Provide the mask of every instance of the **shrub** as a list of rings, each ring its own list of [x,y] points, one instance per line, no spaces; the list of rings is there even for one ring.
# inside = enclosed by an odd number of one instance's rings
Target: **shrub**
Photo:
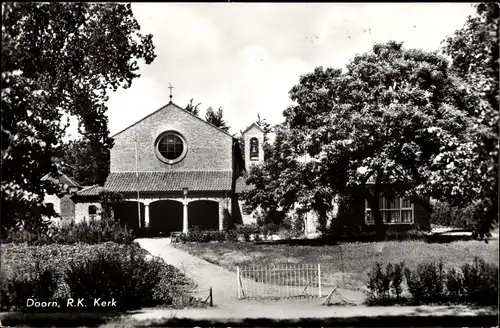
[[[226,241],[231,242],[237,242],[238,240],[238,232],[237,234],[236,230],[233,229],[226,232]]]
[[[295,232],[294,234],[294,231],[290,229],[280,228],[278,232],[278,234],[282,240],[290,240],[297,236]]]
[[[424,262],[419,264],[416,271],[412,273],[409,269],[405,269],[405,276],[409,291],[412,296],[414,303],[438,303],[443,301],[444,295],[444,281],[445,275],[442,261],[441,260],[437,263],[433,262]]]
[[[464,293],[464,279],[463,275],[461,271],[454,268],[448,268],[445,275],[445,285],[448,297],[452,302],[457,302],[463,299]]]
[[[243,235],[243,237],[245,241],[249,241],[251,240],[251,236],[256,233],[259,233],[259,227],[255,224],[252,224],[248,225],[241,225],[236,228],[238,234]]]
[[[57,286],[57,274],[54,268],[48,267],[42,267],[39,260],[36,260],[31,270],[13,270],[12,275],[5,272],[2,264],[1,279],[1,308],[8,311],[14,308],[18,310],[22,310],[26,309],[28,299],[30,298],[40,302],[45,301],[53,301]]]
[[[224,208],[223,211],[223,230],[226,231],[227,231],[234,228],[234,222],[231,213],[230,213],[228,208]]]
[[[176,269],[167,265],[159,258],[148,259],[135,248],[130,248],[120,251],[106,251],[100,250],[83,259],[75,259],[70,262],[65,273],[66,279],[70,292],[70,297],[77,298],[93,299],[105,295],[107,299],[114,298],[117,304],[117,309],[122,310],[136,309],[145,306],[151,306],[161,304],[171,305],[182,290],[178,288],[187,282],[182,275],[177,275],[176,279],[172,280],[172,274]]]
[[[12,230],[8,232],[7,238],[1,242],[5,243],[26,243],[30,245],[67,244],[74,244],[80,242],[91,244],[96,244],[110,241],[122,244],[131,244],[135,238],[134,232],[121,227],[119,223],[113,219],[91,219],[89,220],[84,220],[78,223],[72,222],[60,227],[53,225],[45,232],[40,232],[36,233],[23,230],[16,231]]]
[[[482,259],[475,257],[472,264],[467,263],[462,266],[463,280],[465,299],[470,302],[478,304],[486,304],[491,305],[498,304],[498,267],[487,263]]]
[[[194,226],[187,234],[183,233],[176,234],[172,236],[171,243],[178,243],[195,242],[200,243],[211,242],[213,241],[222,243],[227,241],[232,242],[238,241],[238,236],[235,230],[222,231],[214,230],[202,230]]]
[[[400,262],[395,264],[392,271],[390,273],[390,288],[392,292],[397,299],[400,299],[403,291],[403,289],[402,285],[404,277],[403,273],[404,267],[404,262]],[[389,272],[389,268],[387,268],[388,273]]]
[[[262,233],[265,235],[271,235],[276,234],[279,229],[279,226],[274,223],[270,223],[265,225],[262,227]]]
[[[415,270],[406,269],[403,262],[395,264],[389,263],[384,271],[380,263],[376,263],[368,274],[367,286],[370,292],[369,303],[374,304],[385,303],[394,296],[400,301],[407,302],[403,296],[403,282],[404,278],[413,303],[420,304],[438,303],[442,302],[467,303],[482,305],[498,305],[498,267],[493,264],[488,264],[483,260],[476,257],[473,262],[464,264],[461,269],[455,268],[449,268],[445,270],[442,261],[437,262],[424,262],[419,264]]]
[[[251,236],[253,236],[252,240],[255,241],[261,241],[262,239],[260,233],[255,233]]]
[[[210,241],[223,242],[225,242],[227,239],[227,232],[225,231],[208,231]]]
[[[194,226],[188,231],[187,236],[187,240],[185,241],[192,242],[206,242],[210,241],[207,234],[197,226]]]
[[[367,286],[370,292],[371,299],[380,300],[388,299],[390,296],[389,292],[390,288],[391,277],[392,271],[392,265],[389,263],[387,266],[386,272],[383,271],[382,266],[379,262],[376,262],[373,268],[368,274],[368,279]]]
[[[459,228],[468,229],[473,227],[474,218],[473,218],[475,209],[473,205],[471,205],[465,208],[461,208],[455,207],[443,202],[437,202],[433,207],[431,215],[431,224],[442,226]]]
[[[161,259],[149,256],[147,252],[135,245],[122,245],[111,242],[97,245],[80,244],[76,245],[49,245],[43,246],[7,245],[2,250],[2,264],[1,268],[2,276],[8,279],[2,279],[2,306],[13,302],[8,299],[26,303],[26,293],[19,294],[28,288],[13,287],[9,274],[14,273],[32,275],[36,272],[48,270],[53,272],[50,276],[58,283],[55,292],[51,289],[47,292],[37,292],[36,295],[51,295],[48,300],[65,299],[72,297],[101,297],[105,299],[113,297],[120,300],[119,308],[111,310],[120,310],[142,306],[170,305],[175,306],[183,303],[179,300],[190,300],[186,293],[186,288],[190,281],[175,268],[167,264]],[[40,288],[44,286],[54,286],[54,284],[42,284],[38,282],[31,284]],[[40,270],[36,270],[36,258],[40,263]],[[7,292],[12,289],[16,294]],[[96,309],[92,307],[87,307],[92,311]],[[46,278],[42,281],[51,281]],[[5,295],[14,295],[6,298]]]

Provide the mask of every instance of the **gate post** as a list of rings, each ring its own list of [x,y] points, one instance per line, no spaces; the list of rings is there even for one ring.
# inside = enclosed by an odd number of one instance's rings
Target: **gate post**
[[[239,300],[241,298],[241,294],[240,277],[240,269],[238,265],[236,269],[237,273],[236,271],[237,279],[237,296]]]
[[[321,271],[320,264],[317,265],[318,271],[318,294],[320,298],[322,297],[321,282]]]

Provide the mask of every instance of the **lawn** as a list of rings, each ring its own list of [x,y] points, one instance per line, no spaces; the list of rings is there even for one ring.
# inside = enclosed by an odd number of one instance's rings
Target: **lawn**
[[[241,242],[237,243],[198,243],[175,244],[173,245],[203,259],[231,270],[235,270],[236,266],[259,265],[270,265],[283,263],[320,264],[322,273],[322,281],[325,286],[342,285],[342,280],[346,288],[352,288],[357,289],[364,288],[367,278],[367,274],[376,261],[383,263],[404,261],[407,267],[414,268],[423,261],[443,259],[444,265],[457,267],[467,262],[472,262],[474,256],[479,256],[492,263],[498,265],[499,261],[498,249],[499,251],[498,240],[492,240],[488,244],[482,241],[460,241],[448,243],[428,243],[421,241],[398,241],[363,243],[349,243],[333,246],[299,246],[259,244]]]

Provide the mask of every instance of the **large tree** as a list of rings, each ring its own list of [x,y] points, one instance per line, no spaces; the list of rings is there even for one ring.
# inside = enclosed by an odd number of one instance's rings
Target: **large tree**
[[[485,127],[477,121],[474,109],[481,100],[472,93],[468,92],[465,83],[449,72],[447,59],[435,53],[403,48],[402,43],[390,42],[385,44],[375,44],[371,52],[356,56],[347,66],[346,71],[318,68],[300,78],[299,84],[293,87],[290,94],[295,103],[284,112],[286,126],[290,129],[290,141],[297,151],[290,159],[299,157],[305,153],[309,156],[308,169],[315,175],[314,196],[321,198],[326,207],[329,200],[336,194],[347,192],[358,192],[364,195],[372,210],[378,235],[383,238],[385,231],[378,200],[381,195],[410,197],[426,205],[419,195],[425,195],[459,204],[472,199],[484,180],[476,161]],[[370,178],[374,180],[374,186],[366,184]]]
[[[298,199],[301,188],[301,184],[304,180],[301,176],[303,170],[299,161],[293,160],[283,160],[293,156],[294,150],[292,149],[287,137],[287,131],[280,126],[276,126],[275,129],[276,136],[274,142],[267,142],[264,144],[265,154],[265,160],[261,163],[257,165],[252,165],[246,177],[246,183],[253,186],[240,194],[241,199],[245,201],[248,207],[254,210],[260,207],[266,212],[268,216],[267,220],[272,221],[279,216],[274,214],[278,212],[282,213],[291,210]],[[273,223],[280,223],[276,221]]]
[[[453,72],[466,81],[470,92],[480,95],[483,101],[474,107],[475,115],[480,123],[489,130],[482,134],[481,145],[476,161],[477,167],[483,176],[482,182],[474,200],[477,210],[475,214],[479,223],[478,233],[486,233],[498,220],[498,196],[499,114],[499,80],[500,76],[499,69],[499,5],[495,3],[482,3],[476,5],[476,15],[468,17],[464,27],[456,31],[452,37],[447,38],[444,42],[443,52],[451,58],[452,62],[451,68]]]
[[[141,35],[140,27],[133,15],[130,4],[106,3],[10,3],[2,3],[2,98],[1,102],[2,164],[2,227],[25,225],[32,228],[41,227],[40,213],[53,214],[42,203],[44,193],[60,193],[59,188],[50,181],[39,181],[47,173],[57,173],[57,167],[53,158],[61,144],[67,125],[66,117],[73,116],[78,117],[80,134],[88,141],[96,157],[97,166],[104,168],[98,174],[97,181],[102,184],[107,174],[109,151],[114,141],[109,137],[106,101],[110,90],[130,87],[132,80],[140,76],[138,62],[143,59],[149,65],[155,58],[152,35]]]
[[[214,111],[212,107],[208,107],[207,112],[206,110],[205,120],[213,125],[226,132],[228,132],[230,127],[227,124],[223,117],[223,108],[219,107],[217,111]]]
[[[89,142],[85,140],[77,139],[79,140],[72,140],[66,143],[63,143],[55,157],[56,162],[61,172],[75,179],[79,184],[87,186],[94,185],[99,183],[100,172],[102,171],[102,165],[106,165],[105,170],[109,170],[109,161],[106,163],[100,163]]]

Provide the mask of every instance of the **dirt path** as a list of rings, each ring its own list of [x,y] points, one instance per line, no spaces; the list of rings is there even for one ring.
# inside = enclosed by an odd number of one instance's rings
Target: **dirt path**
[[[248,305],[252,301],[244,300],[238,300],[237,280],[236,273],[185,252],[174,247],[170,244],[170,240],[166,238],[159,238],[155,239],[137,239],[137,242],[152,255],[161,257],[169,264],[174,266],[183,272],[188,277],[194,280],[198,285],[200,290],[207,290],[212,287],[214,303],[219,307],[231,306],[233,309],[236,302]],[[258,283],[253,280],[242,278],[243,292],[252,290],[253,294],[264,295],[298,295],[302,294],[304,288],[294,287],[288,287],[277,285]],[[309,286],[304,294],[308,295],[318,295],[318,288]],[[318,298],[317,302],[322,302]],[[329,293],[324,291],[323,294]]]

